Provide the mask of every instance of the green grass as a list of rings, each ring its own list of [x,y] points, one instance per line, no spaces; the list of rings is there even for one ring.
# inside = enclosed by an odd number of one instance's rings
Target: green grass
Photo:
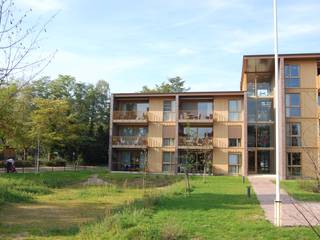
[[[252,239],[256,240],[265,239],[315,239],[314,233],[309,229],[304,227],[286,228],[277,228],[265,220],[263,212],[254,194],[249,198],[245,196],[247,183],[242,185],[241,177],[207,177],[207,183],[203,183],[202,177],[191,177],[192,192],[189,197],[185,195],[183,176],[149,175],[147,182],[149,187],[145,190],[142,189],[142,174],[111,174],[103,172],[97,172],[100,178],[104,179],[108,184],[104,186],[82,186],[82,182],[94,173],[86,171],[77,173],[46,173],[42,175],[26,174],[6,176],[0,176],[0,187],[22,185],[30,199],[21,199],[15,203],[4,202],[0,207],[0,239],[9,239],[22,238],[31,239],[122,239],[161,239],[165,240],[176,239]],[[28,190],[27,186],[32,186]]]
[[[315,181],[311,180],[287,180],[281,182],[281,186],[293,197],[298,200],[305,201],[319,201],[320,203],[320,193],[314,191],[315,187]]]
[[[169,188],[167,192],[160,195],[152,195],[142,201],[138,201],[129,206],[127,206],[108,215],[102,220],[96,223],[82,227],[78,236],[81,239],[314,239],[315,237],[310,229],[301,227],[291,228],[277,228],[265,220],[263,212],[259,205],[257,200],[254,195],[250,198],[245,197],[246,184],[242,184],[241,178],[235,177],[209,177],[208,182],[204,184],[201,177],[192,177],[192,183],[193,191],[189,197],[185,196],[183,189],[183,183],[179,183],[174,186]]]

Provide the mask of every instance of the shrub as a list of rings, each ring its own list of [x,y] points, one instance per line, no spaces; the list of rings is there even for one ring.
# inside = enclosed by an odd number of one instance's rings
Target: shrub
[[[46,166],[53,167],[62,167],[66,166],[67,162],[66,161],[61,159],[56,159],[58,160],[53,160],[46,162]]]

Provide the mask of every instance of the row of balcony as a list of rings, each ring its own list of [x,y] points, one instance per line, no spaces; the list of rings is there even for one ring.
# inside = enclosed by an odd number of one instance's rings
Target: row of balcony
[[[215,148],[213,147],[222,148],[226,148],[228,147],[228,143],[220,139],[216,139],[211,137],[179,137],[178,144],[178,146],[185,147],[195,148],[199,147],[204,148]],[[152,146],[156,145],[152,140],[148,141],[148,138],[145,136],[113,136],[112,139],[112,145],[115,147],[120,147],[141,148],[145,148],[148,146],[154,147]],[[173,147],[175,146],[170,146]]]
[[[176,117],[176,113],[174,112],[149,111],[145,112],[133,111],[114,111],[113,114],[113,120],[121,120],[144,121],[175,121]],[[202,113],[196,110],[192,110],[188,111],[179,111],[179,120],[192,121],[208,121],[210,122],[214,120],[217,121],[229,121],[228,116],[225,116],[220,113]],[[242,121],[242,114],[239,113],[238,121]]]

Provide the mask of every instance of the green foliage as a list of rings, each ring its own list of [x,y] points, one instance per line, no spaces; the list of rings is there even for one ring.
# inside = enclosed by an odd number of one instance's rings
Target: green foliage
[[[103,80],[98,81],[95,85],[76,82],[74,77],[67,75],[59,75],[57,79],[52,80],[48,77],[41,78],[22,88],[18,88],[20,82],[11,82],[8,86],[0,88],[0,102],[9,102],[4,107],[0,108],[0,146],[8,145],[15,148],[24,160],[28,159],[30,154],[35,155],[38,136],[40,140],[41,158],[45,157],[49,160],[53,159],[54,152],[66,160],[73,162],[81,158],[87,164],[106,164],[107,160],[109,117],[109,109],[110,91],[108,83]]]
[[[298,180],[286,180],[281,182],[282,187],[292,196],[296,199],[298,200],[305,201],[319,201],[320,203],[320,193],[316,191],[316,185],[317,185],[316,181],[312,180],[302,180],[296,179]]]
[[[150,88],[144,85],[141,92],[148,93],[174,93],[185,92],[190,90],[190,88],[184,86],[185,82],[186,81],[183,81],[181,77],[177,76],[178,77],[169,78],[167,83],[165,82],[163,82],[159,85],[155,84],[157,85],[153,88]]]

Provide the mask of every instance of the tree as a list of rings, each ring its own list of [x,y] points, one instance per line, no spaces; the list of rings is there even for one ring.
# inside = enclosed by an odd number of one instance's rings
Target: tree
[[[150,88],[144,85],[141,92],[148,93],[174,93],[185,92],[190,90],[190,88],[184,86],[185,82],[186,81],[183,81],[181,77],[177,76],[176,77],[170,78],[168,78],[168,82],[162,82],[161,85],[157,85],[153,88]]]
[[[23,76],[28,72],[28,80],[32,79],[40,73],[50,62],[54,54],[46,57],[32,56],[33,53],[40,48],[39,44],[41,35],[45,32],[48,24],[56,15],[52,16],[47,22],[42,25],[37,24],[29,26],[28,18],[32,11],[32,9],[27,10],[21,14],[16,9],[14,0],[1,0],[0,5],[0,60],[1,64],[0,73],[0,86],[7,85],[10,80],[13,76],[17,79]]]

